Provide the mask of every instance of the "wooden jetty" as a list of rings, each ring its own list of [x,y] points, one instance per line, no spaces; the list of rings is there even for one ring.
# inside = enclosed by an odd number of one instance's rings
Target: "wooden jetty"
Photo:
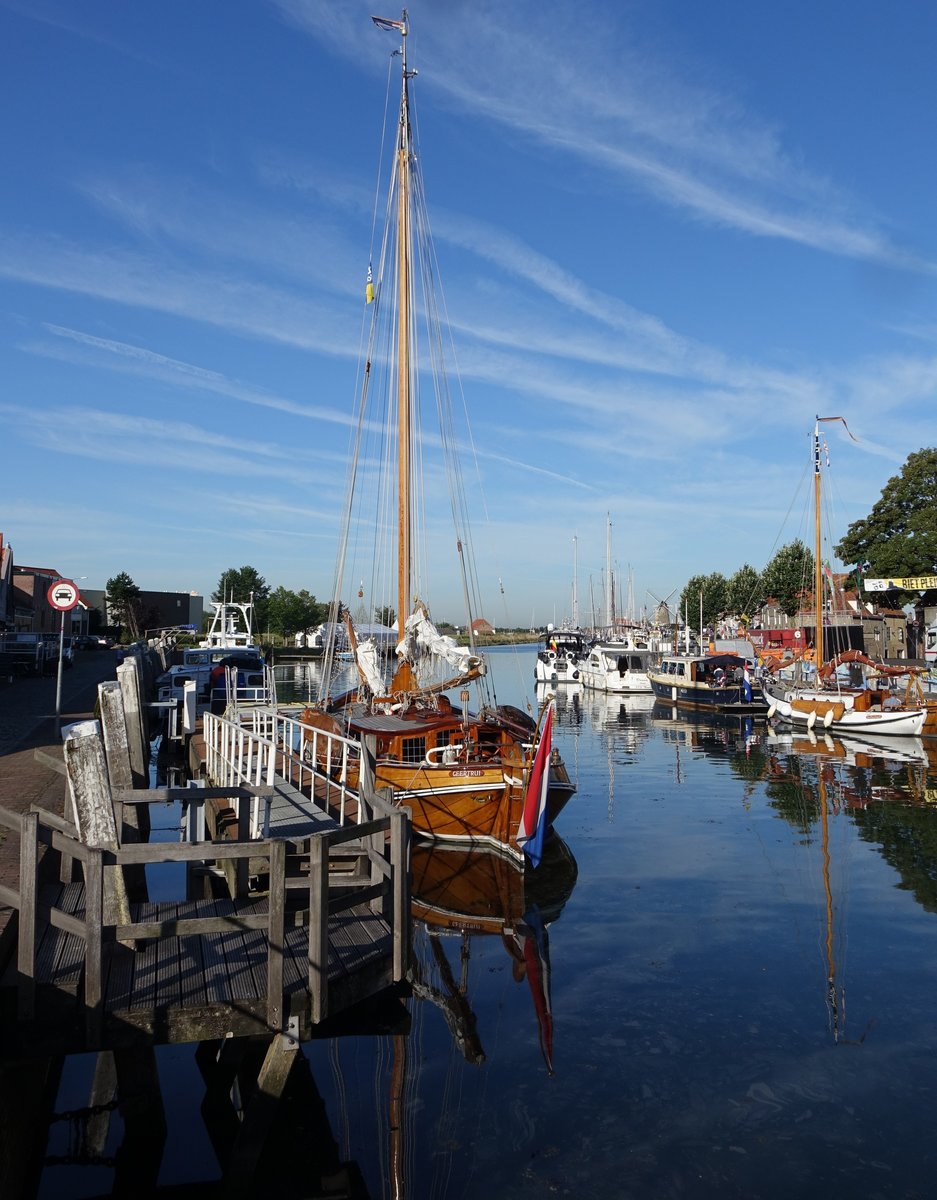
[[[0,888],[0,1196],[36,1195],[38,1176],[51,1166],[107,1166],[113,1170],[113,1194],[156,1195],[168,1128],[160,1082],[159,1046],[191,1043],[204,1089],[200,1112],[219,1167],[216,1179],[199,1183],[200,1195],[248,1196],[295,1188],[298,1165],[311,1195],[364,1196],[356,1164],[343,1161],[300,1045],[305,1038],[407,1033],[410,1018],[400,999],[410,989],[409,828],[406,815],[369,791],[367,768],[357,793],[340,783],[342,765],[361,748],[319,740],[312,756],[294,722],[271,710],[212,717],[189,738],[196,779],[190,787],[149,788],[150,680],[162,667],[142,651],[117,667],[118,679],[98,685],[99,719],[67,726],[59,762],[54,744],[36,752],[37,763],[62,769],[63,813],[7,793],[0,814],[0,843],[5,843]],[[94,1051],[87,1106],[58,1114],[54,1104],[68,1054]],[[78,1157],[49,1158],[51,1131],[67,1120]],[[155,841],[168,807],[182,840]],[[122,1121],[117,1155],[107,1156],[111,1115]]]
[[[358,793],[335,781],[335,767],[355,751],[351,744],[315,747],[322,764],[303,758],[304,742],[295,722],[270,710],[253,710],[248,722],[206,714],[208,786],[151,789],[129,786],[143,775],[132,766],[139,740],[108,684],[101,686],[102,723],[86,722],[67,729],[64,746],[72,819],[33,809],[22,814],[0,809],[0,826],[20,842],[18,886],[0,885],[0,902],[15,911],[16,954],[0,978],[1,1052],[6,1057],[133,1044],[188,1041],[276,1032],[301,1040],[326,1018],[407,980],[409,967],[408,827],[406,813],[368,791],[366,770]],[[177,842],[140,840],[151,808],[178,804],[186,840]],[[151,901],[138,890],[142,871],[152,880],[164,864],[174,864],[185,881],[181,894]]]

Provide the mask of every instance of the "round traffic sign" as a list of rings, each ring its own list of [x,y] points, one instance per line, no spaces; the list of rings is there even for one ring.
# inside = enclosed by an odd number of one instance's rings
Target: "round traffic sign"
[[[76,584],[69,580],[59,579],[50,586],[47,591],[47,598],[50,605],[57,610],[62,612],[69,611],[76,607],[80,599],[80,594]]]

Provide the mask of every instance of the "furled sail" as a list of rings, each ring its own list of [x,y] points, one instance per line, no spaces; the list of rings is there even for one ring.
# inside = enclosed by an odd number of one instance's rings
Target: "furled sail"
[[[453,638],[438,631],[421,606],[405,620],[404,637],[397,647],[398,658],[413,665],[419,685],[425,686],[434,680],[443,663],[454,669],[459,676],[476,677],[484,672],[484,661],[465,647],[459,646]]]
[[[382,668],[379,657],[379,649],[375,639],[370,637],[357,642],[355,646],[355,658],[359,673],[366,683],[373,695],[380,695],[384,693],[385,687]]]

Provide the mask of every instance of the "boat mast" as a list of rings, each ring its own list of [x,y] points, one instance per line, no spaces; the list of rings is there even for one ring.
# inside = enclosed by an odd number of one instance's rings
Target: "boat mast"
[[[819,429],[820,417],[816,418],[814,436],[814,496],[815,518],[815,565],[814,578],[816,631],[815,638],[815,666],[818,673],[824,662],[823,651],[823,607],[822,584],[821,535],[821,459]]]
[[[612,525],[610,515],[607,513],[607,541],[605,593],[605,611],[606,621],[609,627],[609,637],[614,631],[613,626],[614,620],[612,606],[612,577],[611,554]]]
[[[573,578],[572,601],[572,618],[573,628],[579,629],[579,617],[577,587],[578,565],[578,538],[574,534],[573,541]]]
[[[398,163],[398,412],[398,635],[402,641],[404,627],[411,605],[411,470],[412,402],[410,348],[411,340],[410,317],[412,242],[410,171],[411,156],[407,58],[406,53],[407,14],[404,10],[401,26],[402,87],[397,149]]]
[[[823,597],[822,593],[823,573],[821,551],[821,451],[819,425],[826,422],[841,422],[852,440],[857,440],[848,428],[845,418],[841,416],[816,418],[814,434],[814,496],[815,518],[815,551],[814,590],[815,594],[816,624],[815,650],[816,654],[816,668],[818,672],[824,662],[823,615]]]

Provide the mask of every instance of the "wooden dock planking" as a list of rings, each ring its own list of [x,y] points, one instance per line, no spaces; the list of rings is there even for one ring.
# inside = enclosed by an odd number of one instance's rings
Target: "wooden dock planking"
[[[39,952],[44,961],[48,955],[48,978],[53,985],[70,992],[77,991],[83,964],[84,946],[82,939],[77,935],[49,925],[44,925],[45,930]],[[84,918],[84,886],[79,883],[60,885],[56,895],[56,885],[50,885],[49,895],[53,906],[70,915],[80,919]]]
[[[236,937],[240,946],[239,934],[210,933],[203,937],[203,958],[206,999],[208,1003],[222,1002],[226,999],[229,991],[228,984],[228,960],[233,951],[231,939]],[[234,900],[218,898],[215,902],[215,910],[218,916],[230,916],[235,910]]]
[[[271,802],[270,813],[269,836],[291,840],[307,839],[312,833],[338,828],[338,822],[326,812],[311,802],[309,796],[281,777],[277,777],[274,786],[274,794]]]

